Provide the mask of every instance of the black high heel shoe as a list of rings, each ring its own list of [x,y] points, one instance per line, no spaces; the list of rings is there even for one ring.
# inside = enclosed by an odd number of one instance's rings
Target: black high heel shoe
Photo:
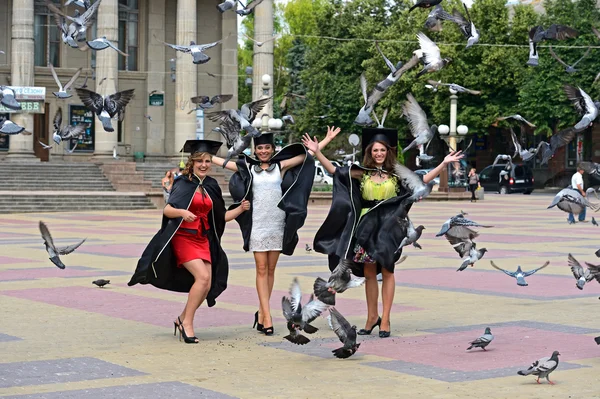
[[[382,330],[380,325],[379,336],[381,338],[386,338],[390,337],[391,325],[391,323],[390,323],[388,331]]]
[[[185,332],[183,325],[181,325],[180,334],[180,341],[182,336],[183,336],[184,342],[187,344],[198,344],[199,342],[198,338],[194,336],[190,337],[187,336]]]
[[[177,330],[179,329],[180,331],[181,329],[182,322],[179,316],[178,317],[177,319],[178,323],[174,321],[174,336],[178,335],[177,334]]]
[[[370,335],[373,330],[375,327],[379,327],[380,329],[381,323],[381,317],[378,317],[378,319],[374,325],[369,329],[361,329],[356,333],[359,335]],[[381,330],[380,333],[381,335]]]
[[[264,327],[263,324],[259,323],[258,324],[258,319],[259,313],[258,310],[255,314],[254,323],[252,328],[256,327],[257,331],[262,332]]]
[[[274,333],[274,328],[273,326],[269,327],[266,327],[265,329],[264,325],[262,331],[266,336],[272,336]],[[272,323],[272,318],[271,321]]]

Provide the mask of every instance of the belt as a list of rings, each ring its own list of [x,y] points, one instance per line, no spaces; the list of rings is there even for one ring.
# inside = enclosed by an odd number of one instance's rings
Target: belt
[[[182,228],[178,229],[181,230],[181,231],[189,233],[193,235],[197,235],[198,231],[195,229]]]
[[[362,208],[365,209],[372,208],[382,202],[384,201],[382,200],[363,200],[362,203]]]

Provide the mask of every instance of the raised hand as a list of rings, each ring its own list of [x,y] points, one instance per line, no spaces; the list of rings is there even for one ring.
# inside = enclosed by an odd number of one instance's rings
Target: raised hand
[[[462,151],[453,151],[445,157],[443,163],[447,165],[447,164],[460,161],[463,157],[464,159],[464,154],[462,154]]]
[[[341,130],[341,128],[335,128],[335,126],[328,126],[327,128],[326,139],[328,139],[330,141],[334,139]]]
[[[312,140],[308,134],[306,132],[302,138],[302,142],[303,144],[306,148],[316,154],[319,150],[319,143],[316,137],[315,136]]]

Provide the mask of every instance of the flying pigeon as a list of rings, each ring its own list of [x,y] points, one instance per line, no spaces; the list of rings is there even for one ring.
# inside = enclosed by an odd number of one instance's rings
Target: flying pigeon
[[[412,134],[415,139],[407,146],[403,149],[403,153],[416,146],[420,146],[425,145],[425,151],[426,151],[437,130],[437,125],[429,125],[426,114],[412,95],[411,93],[406,94],[407,100],[403,107],[403,114],[409,123],[409,126]]]
[[[441,83],[441,81],[428,80],[427,83],[428,82],[431,87],[436,87],[436,92],[437,90],[437,86],[446,86],[451,90],[461,93],[466,93],[474,95],[480,95],[482,91],[479,91],[468,89],[464,87],[454,83]]]
[[[370,94],[367,94],[367,87],[368,83],[364,74],[361,74],[360,80],[361,90],[365,103],[359,112],[353,123],[363,126],[370,126],[373,122],[370,116],[375,106],[383,96],[388,89],[407,71],[416,66],[419,61],[415,55],[405,64],[399,61],[395,66],[391,62],[383,53],[376,42],[375,44],[376,48],[383,58],[391,72],[387,75],[385,79],[379,82],[373,89]]]
[[[295,123],[294,119],[292,115],[285,115],[281,118],[284,123],[288,123],[294,125]]]
[[[96,0],[81,16],[77,10],[76,14],[72,17],[65,14],[58,8],[49,2],[46,3],[47,7],[56,15],[57,14],[73,22],[69,25],[69,34],[72,38],[76,38],[77,41],[86,41],[86,33],[88,28],[91,27],[94,16],[102,0]]]
[[[15,99],[16,95],[15,91],[11,87],[0,85],[0,103],[7,108],[18,111],[22,109],[20,103]]]
[[[385,120],[387,116],[388,112],[388,108],[386,108],[383,112],[381,121],[380,121],[375,112],[376,111],[373,111],[373,115],[375,119],[377,124],[377,128],[379,128],[383,129],[384,127]]]
[[[538,146],[536,150],[537,154],[541,156],[541,165],[547,164],[549,160],[553,157],[556,151],[560,148],[566,145],[574,139],[576,135],[580,130],[573,127],[569,127],[551,136],[549,145],[546,141],[541,141]]]
[[[424,183],[421,176],[417,174],[405,166],[399,163],[395,163],[393,173],[398,177],[400,182],[412,195],[406,199],[410,202],[416,202],[425,198],[430,194],[432,189],[435,184],[434,180],[432,180],[428,183]]]
[[[423,56],[424,67],[416,76],[418,77],[426,73],[430,73],[440,71],[443,67],[452,62],[452,58],[442,58],[439,47],[423,33],[419,32],[417,36]]]
[[[571,100],[576,110],[582,115],[582,119],[574,126],[575,129],[582,130],[587,128],[598,117],[600,105],[600,102],[594,102],[588,94],[580,88],[576,88],[569,85],[564,85],[564,90],[569,100]]]
[[[47,7],[53,14],[56,25],[58,29],[61,33],[61,38],[64,43],[68,45],[72,48],[78,49],[79,47],[75,39],[78,34],[76,25],[74,24],[67,25],[67,20],[63,13],[54,4],[50,2],[46,2]]]
[[[406,237],[404,237],[398,248],[396,252],[400,251],[404,247],[412,244],[415,248],[422,249],[421,245],[416,242],[421,237],[422,232],[425,228],[422,224],[415,228],[410,218],[406,217],[407,218],[398,218],[398,223],[403,227],[401,228],[406,229],[407,233]]]
[[[301,330],[309,334],[315,333],[318,329],[310,324],[313,321],[324,311],[327,309],[327,305],[317,299],[312,294],[308,303],[304,307],[301,305],[302,293],[297,278],[294,278],[293,282],[290,288],[290,298],[284,296],[282,299],[282,306],[283,314],[287,321],[287,326],[290,334],[283,338],[291,342],[299,345],[303,345],[311,341],[298,332]]]
[[[95,113],[102,124],[105,131],[113,133],[114,129],[112,126],[111,119],[118,115],[127,105],[133,97],[134,89],[130,89],[115,93],[104,97],[97,93],[90,90],[77,88],[76,91],[79,97],[86,107]]]
[[[341,259],[327,281],[319,277],[315,281],[313,287],[314,294],[319,300],[327,305],[335,306],[335,294],[344,292],[348,289],[358,287],[364,284],[366,278],[360,278],[352,279],[352,267],[354,263],[350,260],[345,259]]]
[[[470,342],[470,346],[466,350],[470,350],[475,347],[476,348],[480,348],[486,351],[486,347],[491,343],[494,338],[494,336],[492,335],[490,327],[486,327],[484,334],[480,336],[476,339],[474,341]]]
[[[437,5],[441,3],[442,0],[417,0],[415,4],[409,9],[409,13],[410,12],[416,8],[430,8]]]
[[[554,351],[550,357],[545,357],[533,362],[531,366],[526,370],[518,371],[518,374],[525,376],[530,375],[534,375],[538,377],[536,381],[540,385],[540,378],[546,378],[550,385],[554,385],[554,383],[549,380],[549,374],[553,372],[557,367],[559,363],[558,356],[561,354],[557,351]]]
[[[58,92],[53,92],[54,96],[60,99],[66,99],[72,97],[72,94],[69,94],[68,91],[69,89],[78,78],[82,70],[80,67],[67,83],[64,87],[62,85],[52,64],[51,63],[47,65],[49,67],[53,77],[59,88]]]
[[[66,255],[71,253],[87,240],[85,239],[78,243],[70,246],[62,247],[57,247],[54,245],[53,240],[47,227],[46,224],[41,221],[39,223],[39,227],[44,243],[46,250],[50,256],[50,260],[60,269],[65,269],[65,266],[60,259],[58,255]]]
[[[593,203],[587,200],[587,194],[592,192],[594,188],[589,188],[586,191],[586,197],[583,197],[578,189],[566,188],[557,193],[552,202],[547,208],[548,209],[556,206],[561,210],[567,213],[572,213],[576,216],[582,212],[587,206],[595,212],[600,211],[600,203]]]
[[[583,169],[586,173],[600,177],[600,164],[593,162],[580,162],[579,164]]]
[[[447,239],[455,250],[459,255],[463,261],[461,265],[456,271],[461,271],[465,270],[469,266],[473,266],[476,262],[482,258],[487,251],[486,247],[478,250],[476,247],[476,243],[472,241],[473,240],[468,238],[466,239],[458,238],[450,235],[446,235]]]
[[[464,8],[467,15],[466,19],[458,10],[454,9],[451,15],[447,13],[442,14],[442,19],[450,20],[456,24],[467,40],[467,44],[466,48],[470,47],[478,42],[480,37],[479,32],[476,28],[470,17],[468,9],[465,3],[463,3]]]
[[[597,226],[599,225],[593,216],[591,220],[592,224],[592,225]]]
[[[443,8],[440,4],[435,5],[428,15],[424,24],[424,27],[432,31],[440,31],[442,26],[442,21],[447,14]]]
[[[305,248],[306,252],[311,252],[312,250],[312,248],[307,244],[305,244]]]
[[[596,256],[600,258],[600,250],[597,250],[595,253]]]
[[[101,288],[103,288],[105,285],[110,284],[110,280],[100,279],[93,281],[92,283],[96,285]]]
[[[330,328],[334,331],[343,345],[343,346],[332,351],[335,357],[343,359],[350,357],[357,351],[361,344],[356,343],[357,334],[355,325],[351,325],[335,308],[329,308],[329,313],[328,320]]]
[[[191,41],[189,46],[170,44],[163,41],[156,39],[160,42],[176,50],[184,53],[188,53],[192,55],[194,64],[204,64],[208,62],[211,58],[204,53],[204,51],[213,47],[221,43],[221,40],[214,42],[206,44],[196,44],[195,41]]]
[[[217,9],[222,13],[229,10],[233,8],[237,5],[237,0],[227,0],[217,5]]]
[[[471,227],[477,227],[490,228],[494,226],[481,225],[464,217],[463,214],[459,214],[447,220],[442,226],[441,230],[436,235],[436,237],[443,236],[441,235],[451,236],[462,239],[471,239],[476,238],[479,234]]]
[[[194,112],[198,109],[208,109],[212,108],[217,104],[226,102],[232,99],[234,95],[216,95],[211,98],[208,96],[197,96],[190,99],[191,102],[197,106],[197,107],[189,111],[188,114]]]
[[[510,155],[504,154],[499,154],[495,159],[493,165],[491,166],[496,166],[500,160],[507,161],[505,168],[507,170],[511,170],[513,167],[512,158]]]
[[[252,2],[246,5],[243,9],[234,11],[239,15],[242,16],[246,16],[253,12],[255,7],[262,3],[263,0],[253,0]]]
[[[537,153],[537,148],[531,148],[528,150],[523,149],[515,133],[512,128],[510,128],[512,141],[515,148],[515,152],[513,158],[519,155],[524,162],[527,162],[533,159]]]
[[[600,265],[595,265],[585,262],[588,269],[583,269],[580,263],[570,254],[568,256],[568,264],[571,268],[573,275],[577,279],[576,285],[578,289],[582,290],[587,282],[590,282],[595,279],[600,283]]]
[[[42,146],[44,150],[48,150],[52,148],[52,145],[48,145],[40,141],[38,141],[41,146],[42,144]]]
[[[513,119],[516,120],[533,128],[537,127],[536,126],[528,121],[520,115],[519,114],[515,114],[513,115],[506,116],[504,117],[500,117],[496,118],[496,122],[491,125],[496,126],[497,126],[497,122],[509,119]]]
[[[0,120],[0,133],[2,134],[13,135],[21,133],[26,134],[24,133],[25,129],[25,128],[18,125],[9,120],[5,119],[6,120]]]
[[[53,135],[53,139],[56,144],[60,144],[64,140],[68,140],[78,138],[83,135],[87,127],[85,124],[69,125],[62,126],[62,109],[63,108],[59,107],[55,115],[53,123],[54,130]]]
[[[244,35],[245,37],[255,43],[258,47],[262,47],[265,44],[278,38],[279,38],[279,35],[274,35],[268,39],[264,41],[258,41],[251,37],[245,34]]]
[[[563,25],[553,24],[546,30],[541,26],[534,26],[529,32],[529,48],[530,46],[529,59],[526,65],[534,66],[538,66],[539,62],[539,55],[537,49],[537,44],[544,40],[563,40],[577,37],[578,33],[575,29]]]
[[[74,145],[71,149],[69,149],[65,147],[64,150],[67,154],[68,153],[72,154],[76,148],[78,144],[78,141],[76,141]]]
[[[116,51],[120,54],[128,58],[128,54],[122,51],[104,36],[100,37],[102,38],[97,38],[91,41],[87,41],[87,45],[94,50],[103,50],[110,47],[111,48]]]
[[[582,57],[577,60],[576,62],[571,65],[570,65],[565,62],[559,57],[556,54],[553,50],[552,46],[550,44],[549,49],[550,52],[552,57],[556,59],[561,65],[565,66],[567,74],[568,73],[572,73],[576,72],[575,66],[586,57],[589,53],[591,49],[591,47],[589,47]]]
[[[528,286],[527,281],[526,283],[525,277],[531,276],[538,271],[548,266],[550,262],[546,261],[543,266],[540,267],[527,272],[523,272],[519,264],[515,272],[510,272],[499,267],[492,261],[490,261],[491,265],[496,269],[501,271],[517,280],[517,285],[522,286]]]
[[[67,0],[64,5],[65,6],[69,6],[67,5],[73,4],[86,9],[86,10],[90,8],[91,7],[91,3],[90,0]]]

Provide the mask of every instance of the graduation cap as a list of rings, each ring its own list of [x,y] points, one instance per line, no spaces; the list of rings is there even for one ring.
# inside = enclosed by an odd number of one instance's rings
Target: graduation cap
[[[380,128],[362,128],[362,151],[364,156],[366,149],[368,145],[375,141],[384,143],[389,147],[396,148],[398,141],[398,129]]]
[[[274,134],[272,133],[263,133],[258,137],[254,137],[253,140],[255,146],[259,145],[270,144],[274,147],[275,146],[274,141]]]
[[[208,153],[212,155],[216,155],[219,149],[222,145],[222,142],[218,141],[210,140],[187,140],[184,145],[182,152],[190,153],[192,155],[199,152],[204,152]]]

